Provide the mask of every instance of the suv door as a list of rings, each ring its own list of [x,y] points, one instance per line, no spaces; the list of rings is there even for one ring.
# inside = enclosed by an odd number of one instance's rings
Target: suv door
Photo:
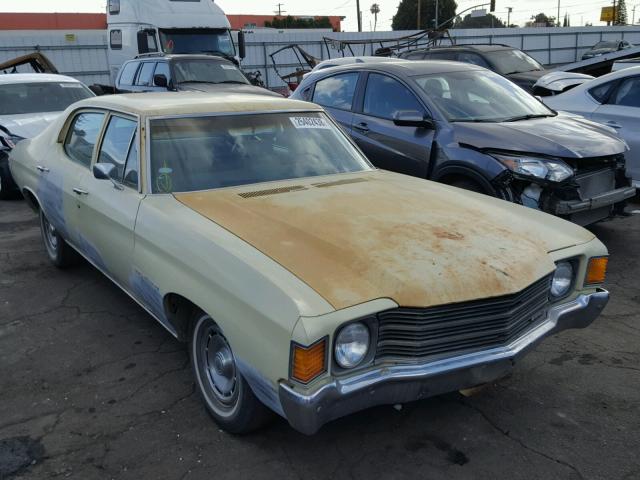
[[[343,128],[345,132],[350,133],[352,120],[352,110],[356,89],[361,72],[347,72],[324,78],[316,82],[313,94],[313,102],[323,106]]]
[[[598,106],[591,116],[591,119],[616,129],[619,135],[629,144],[630,150],[626,155],[626,166],[627,176],[631,177],[635,182],[640,182],[640,76],[629,77],[618,83],[614,90],[609,94],[606,103]]]
[[[135,83],[134,91],[139,92],[150,91],[154,91],[153,77],[156,66],[156,61],[147,61],[142,63],[138,71]]]
[[[434,131],[423,128],[395,126],[393,119],[398,111],[417,111],[428,117],[426,109],[411,90],[398,80],[384,74],[376,73],[369,73],[366,80],[366,86],[362,100],[353,116],[352,137],[375,166],[385,169],[420,177],[426,178]]]
[[[81,197],[79,209],[79,223],[81,227],[82,235],[79,246],[90,260],[106,274],[122,286],[128,285],[131,270],[134,241],[134,229],[139,205],[143,197],[139,187],[139,166],[138,145],[139,131],[137,118],[111,113],[98,148],[95,163],[113,164],[116,168],[112,181],[96,179],[92,174],[84,177],[82,187],[84,193]]]

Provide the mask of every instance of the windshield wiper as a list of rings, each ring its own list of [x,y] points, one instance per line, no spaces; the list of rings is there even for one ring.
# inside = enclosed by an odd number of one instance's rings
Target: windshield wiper
[[[227,80],[223,81],[217,82],[214,83],[221,84],[240,84],[245,85],[248,83],[237,80]]]
[[[457,118],[455,119],[450,120],[450,122],[455,123],[453,122],[464,123],[494,123],[498,121],[499,120],[493,119],[480,119],[476,118],[470,119]]]
[[[504,122],[512,122],[531,119],[540,118],[553,117],[557,115],[555,115],[550,113],[548,114],[530,114],[518,116],[513,117],[502,120]]]

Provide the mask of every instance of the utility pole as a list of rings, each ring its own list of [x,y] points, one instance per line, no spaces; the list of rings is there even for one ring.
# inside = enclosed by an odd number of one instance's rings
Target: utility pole
[[[356,0],[357,12],[357,18],[358,28],[358,32],[362,32],[362,18],[360,8],[360,0]]]
[[[417,30],[421,30],[421,0],[418,0],[417,17]]]
[[[631,25],[634,25],[635,23],[635,15],[636,7],[639,5],[634,5],[632,11],[632,20]]]
[[[510,16],[512,12],[513,8],[511,7],[507,7],[508,14],[507,23],[507,28],[510,27]]]
[[[278,3],[277,5],[278,11],[273,13],[277,13],[278,16],[282,16],[282,13],[286,13],[287,12],[282,10],[282,6],[284,6],[284,4],[282,3]]]
[[[439,24],[439,17],[438,13],[439,5],[439,1],[437,0],[435,2],[435,29],[437,29]]]
[[[613,0],[613,19],[612,24],[614,27],[617,23],[617,19],[616,4],[616,0]]]
[[[556,23],[559,28],[560,26],[560,19],[559,21],[560,15],[560,4],[561,0],[558,0],[557,13]]]

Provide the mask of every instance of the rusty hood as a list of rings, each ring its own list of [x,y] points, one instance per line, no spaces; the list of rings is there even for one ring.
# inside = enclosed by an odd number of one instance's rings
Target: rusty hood
[[[503,295],[519,291],[553,271],[554,265],[547,252],[592,240],[592,234],[567,222],[495,199],[427,181],[388,172],[374,171],[356,174],[290,181],[175,195],[178,201],[225,228],[280,264],[309,285],[337,309],[379,298],[390,298],[402,306],[430,306]]]

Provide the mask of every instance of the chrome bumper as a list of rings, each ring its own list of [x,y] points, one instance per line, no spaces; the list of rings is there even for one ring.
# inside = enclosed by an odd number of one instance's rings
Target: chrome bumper
[[[634,197],[636,193],[636,188],[632,186],[616,189],[584,200],[566,201],[561,201],[556,204],[553,213],[557,215],[567,215],[614,205],[629,198]]]
[[[314,434],[321,426],[330,421],[373,406],[408,402],[493,381],[508,374],[516,361],[543,338],[569,328],[584,328],[596,319],[608,302],[609,294],[606,290],[600,289],[594,293],[580,296],[571,302],[552,308],[544,322],[507,346],[472,353],[419,365],[398,365],[375,368],[348,377],[338,378],[312,392],[304,392],[282,381],[279,387],[279,398],[285,415],[292,427],[305,434]]]

